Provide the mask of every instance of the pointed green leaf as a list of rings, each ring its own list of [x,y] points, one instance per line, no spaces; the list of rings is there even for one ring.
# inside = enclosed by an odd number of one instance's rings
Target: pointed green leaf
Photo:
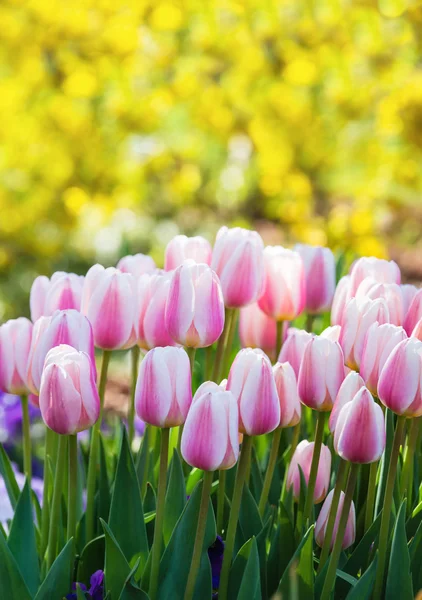
[[[77,600],[86,600],[86,597],[84,592],[81,588],[78,582],[76,585]]]
[[[261,471],[258,460],[257,453],[255,446],[252,446],[251,459],[251,475],[250,479],[251,483],[251,489],[253,493],[254,499],[258,502],[260,498],[263,486],[263,481]]]
[[[148,596],[147,593],[139,588],[134,581],[134,576],[136,572],[139,567],[139,559],[135,564],[130,573],[125,583],[122,591],[120,595],[119,600],[148,600]]]
[[[279,524],[277,531],[271,542],[270,552],[268,560],[267,574],[268,584],[268,594],[270,598],[276,591],[282,576],[295,550],[295,544],[294,529],[284,505],[280,502]]]
[[[238,600],[261,600],[261,591],[259,569],[259,559],[257,546],[255,537],[251,537],[242,547],[237,555],[230,572],[228,594],[228,598],[235,598]]]
[[[51,600],[54,598],[61,598],[67,595],[71,588],[73,568],[74,543],[72,538],[62,550],[56,559],[36,595],[34,600]]]
[[[13,470],[10,460],[7,454],[4,449],[3,444],[0,444],[0,473],[4,480],[6,488],[12,508],[15,509],[18,499],[20,491]]]
[[[123,552],[112,532],[105,522],[101,518],[101,522],[105,535],[105,567],[104,571],[105,577],[105,585],[106,591],[110,594],[112,598],[119,598],[131,570]]]
[[[104,444],[102,436],[100,434],[100,442],[99,446],[100,452],[100,462],[98,503],[98,518],[101,518],[107,521],[109,516],[111,500],[110,495],[110,487],[108,479],[106,458]]]
[[[410,571],[410,558],[407,543],[405,527],[406,498],[402,503],[398,513],[394,530],[392,544],[390,559],[387,577],[385,600],[397,600],[398,597],[401,600],[411,600],[414,598],[413,591],[412,579]]]
[[[22,600],[31,600],[32,597],[27,587],[20,571],[17,563],[2,534],[0,534],[0,598]]]
[[[105,548],[105,536],[102,535],[90,541],[83,549],[78,562],[77,576],[76,580],[88,585],[92,574],[98,570],[104,568]]]
[[[164,543],[167,545],[176,524],[182,512],[187,499],[186,493],[185,482],[182,465],[178,451],[174,449],[173,455],[169,469],[168,482],[165,501],[165,510],[163,528]]]
[[[313,599],[314,579],[312,551],[313,545],[313,536],[314,526],[311,526],[306,533],[295,552],[284,572],[278,590],[283,598],[290,598],[292,589],[299,589],[299,598],[302,600]]]
[[[414,536],[409,545],[409,552],[411,564],[410,570],[412,574],[413,586],[413,590],[418,590],[422,589],[422,569],[419,568],[422,563],[422,522],[418,528]]]
[[[369,567],[357,582],[355,586],[351,588],[347,596],[346,600],[369,600],[371,597],[375,580],[376,571],[377,557],[376,557]]]
[[[354,576],[358,575],[359,571],[364,569],[368,561],[368,557],[373,543],[377,540],[379,532],[381,520],[381,512],[371,525],[347,561],[343,568],[344,571]]]
[[[140,488],[143,495],[145,494],[148,477],[150,447],[151,427],[152,426],[146,425],[141,444],[137,457],[136,462],[136,471]]]

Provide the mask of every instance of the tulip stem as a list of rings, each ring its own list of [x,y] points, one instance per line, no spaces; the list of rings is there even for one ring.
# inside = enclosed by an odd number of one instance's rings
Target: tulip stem
[[[359,464],[352,463],[351,466],[346,489],[345,494],[344,502],[333,550],[327,572],[320,600],[329,600],[333,588],[335,584],[336,574],[338,563],[342,548],[343,541],[351,506],[359,468]]]
[[[229,574],[234,546],[239,513],[245,478],[247,467],[250,461],[250,456],[252,444],[252,437],[244,435],[236,476],[227,533],[223,562],[221,573],[219,591],[219,600],[227,600]]]
[[[365,511],[365,524],[364,531],[367,531],[371,525],[373,521],[374,511],[375,495],[376,489],[376,483],[379,461],[374,461],[370,466],[368,487]]]
[[[228,309],[231,313],[230,321],[229,326],[226,343],[225,345],[222,364],[223,366],[223,377],[226,377],[228,374],[230,366],[230,358],[237,324],[238,310],[234,308]]]
[[[325,530],[323,544],[318,569],[318,573],[320,573],[326,562],[329,555],[332,542],[332,538],[336,519],[341,492],[344,486],[347,474],[349,463],[342,459],[341,458],[338,470],[336,481],[327,523]]]
[[[421,424],[421,418],[412,418],[409,432],[407,438],[407,444],[400,484],[400,495],[402,499],[407,494],[408,506],[409,512],[412,502],[413,472],[413,462],[415,450],[419,432],[419,428]]]
[[[53,456],[53,452],[55,445],[55,432],[46,427],[44,458],[44,467],[43,478],[44,482],[43,491],[42,516],[41,539],[41,556],[44,557],[48,542],[50,515],[50,501],[49,497],[50,479],[50,465],[49,463]]]
[[[76,531],[76,502],[78,479],[78,467],[77,444],[77,435],[68,435],[69,445],[68,453],[69,457],[68,478],[68,509],[67,532],[67,541],[75,537]]]
[[[306,526],[311,517],[311,513],[314,500],[314,494],[318,470],[320,456],[326,416],[325,412],[320,411],[318,413],[315,436],[313,453],[305,503],[303,517]]]
[[[279,427],[274,431],[270,454],[269,461],[267,467],[263,486],[259,503],[259,511],[261,518],[263,517],[265,510],[272,481],[278,457],[278,453],[281,437],[282,432],[282,428]]]
[[[67,446],[67,436],[61,434],[59,438],[57,462],[55,474],[53,495],[52,499],[50,517],[50,524],[48,541],[47,564],[47,570],[50,569],[57,555],[57,548],[58,536],[61,520],[60,516],[61,502],[64,478]]]
[[[315,320],[315,316],[316,315],[307,313],[306,320],[306,326],[305,324],[306,330],[307,332],[312,333],[313,329],[313,325]]]
[[[284,321],[280,320],[276,322],[276,351],[275,362],[278,362],[280,352],[282,347],[283,339],[283,322]]]
[[[378,547],[378,558],[376,578],[374,589],[373,600],[379,600],[382,596],[385,566],[387,555],[387,550],[392,503],[399,453],[406,421],[406,417],[398,415],[391,453],[385,490],[380,529]]]
[[[168,457],[170,428],[161,428],[160,458],[159,473],[156,509],[156,513],[152,551],[152,556],[150,577],[149,596],[151,600],[156,600],[158,588],[158,582],[162,543],[162,535],[164,515]]]
[[[131,351],[131,389],[130,402],[128,414],[128,428],[129,444],[131,445],[134,438],[135,430],[135,393],[137,380],[139,360],[140,351],[138,346],[135,345]]]
[[[30,422],[29,415],[28,398],[25,394],[21,396],[22,414],[22,427],[23,449],[23,455],[24,473],[28,479],[29,487],[31,487],[32,469],[31,444]]]
[[[204,472],[200,507],[199,511],[197,528],[194,546],[191,565],[185,592],[184,600],[192,600],[195,588],[196,581],[202,553],[208,513],[209,501],[212,485],[214,472]]]
[[[92,430],[87,479],[87,496],[86,519],[86,541],[87,543],[93,539],[95,532],[95,502],[96,480],[98,467],[99,445],[99,437],[102,420],[104,403],[104,399],[107,377],[108,368],[111,355],[111,351],[103,351],[100,379],[99,384],[100,412],[99,417]]]
[[[194,370],[195,358],[196,352],[196,348],[191,347],[187,347],[186,349],[189,359],[190,362],[191,376],[193,379]]]
[[[217,534],[222,535],[223,528],[224,524],[224,517],[225,495],[226,470],[219,470],[219,481],[217,497]]]
[[[289,462],[291,461],[297,446],[300,434],[301,428],[301,422],[300,422],[295,425],[293,429],[292,440],[289,455]]]
[[[219,382],[221,375],[221,370],[224,365],[224,361],[226,352],[226,349],[230,335],[231,325],[234,315],[235,309],[225,308],[225,322],[223,331],[219,339],[218,339],[216,352],[213,372],[212,377],[212,381]]]

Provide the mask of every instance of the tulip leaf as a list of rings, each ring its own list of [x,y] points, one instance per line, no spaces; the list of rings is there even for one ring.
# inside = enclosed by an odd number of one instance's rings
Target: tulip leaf
[[[259,568],[259,559],[256,538],[252,536],[242,547],[237,555],[230,572],[228,594],[228,598],[235,598],[238,600],[261,600],[261,590]]]
[[[100,457],[100,470],[99,475],[98,498],[98,519],[101,518],[107,520],[109,516],[111,503],[109,482],[107,472],[107,467],[105,450],[102,435],[100,435],[99,453]]]
[[[62,598],[70,591],[73,571],[74,541],[71,538],[65,546],[56,559],[43,582],[36,595],[34,600],[50,600],[53,598]]]
[[[371,551],[371,547],[378,537],[381,521],[381,512],[372,524],[358,544],[342,569],[346,572],[356,577],[360,570],[363,570],[368,562],[368,557]]]
[[[385,600],[397,600],[398,597],[401,600],[411,600],[414,598],[412,580],[410,569],[410,557],[407,543],[405,527],[406,499],[401,504],[396,521],[393,535],[390,559],[388,571],[385,596]]]
[[[105,537],[104,534],[90,541],[83,549],[78,562],[77,577],[77,581],[81,582],[88,585],[91,575],[98,570],[103,569],[104,565],[105,549]]]
[[[16,561],[10,549],[7,544],[4,536],[0,533],[0,598],[4,599],[31,600],[32,596],[29,591]]]
[[[352,587],[347,596],[345,600],[369,600],[371,597],[375,580],[376,573],[377,557],[376,556],[368,568],[359,579],[356,584]]]
[[[135,564],[128,576],[120,595],[118,600],[148,600],[148,596],[145,591],[141,590],[134,580],[134,576],[139,567],[139,558]]]
[[[40,575],[34,523],[30,491],[27,479],[18,500],[8,540],[8,545],[19,567],[26,584],[32,595],[35,595],[39,585]]]
[[[292,589],[298,589],[298,597],[302,600],[313,599],[314,593],[313,548],[313,538],[314,524],[306,532],[285,570],[279,585],[278,592],[284,598],[288,598],[292,597]]]
[[[257,536],[262,529],[263,525],[256,502],[248,486],[244,485],[242,494],[236,540],[238,549],[244,545],[247,540],[248,540],[253,536]]]
[[[165,511],[163,527],[164,544],[167,545],[169,541],[175,525],[183,510],[186,500],[186,492],[184,475],[182,465],[178,451],[174,449],[173,455],[169,469],[168,482],[165,500]]]
[[[18,499],[20,491],[15,476],[10,460],[7,454],[4,449],[3,444],[0,444],[0,473],[4,480],[10,503],[13,509],[15,509]]]
[[[268,559],[267,575],[268,581],[268,596],[271,597],[276,591],[281,578],[295,550],[295,543],[294,530],[288,514],[283,504],[280,502],[279,523],[276,533],[271,542],[270,551]]]
[[[251,475],[250,479],[252,492],[255,499],[258,502],[260,498],[263,486],[263,481],[257,455],[257,452],[255,446],[252,446],[251,457]]]
[[[383,498],[384,498],[389,465],[392,448],[394,433],[394,415],[390,409],[386,409],[385,421],[386,423],[386,443],[384,452],[381,458],[380,464],[379,479],[377,487],[377,492],[375,506],[375,516],[381,511]]]
[[[77,600],[86,600],[86,596],[84,592],[80,586],[78,582],[76,585],[76,590]]]
[[[145,521],[145,515],[149,514],[152,512],[156,513],[156,495],[154,489],[149,481],[147,484],[145,496],[143,501],[144,519],[146,525],[146,529],[149,546],[152,547],[153,542],[154,528],[155,524],[150,521]]]
[[[146,563],[149,550],[144,520],[144,516],[139,485],[133,460],[127,437],[126,429],[122,426],[122,435],[120,451],[110,509],[109,526],[129,563],[134,556],[139,554],[142,564]]]
[[[139,485],[141,490],[142,496],[144,496],[148,479],[149,463],[151,450],[150,449],[151,426],[146,425],[142,439],[141,445],[137,455],[136,464],[136,469]]]
[[[201,469],[193,468],[190,473],[189,472],[188,479],[186,485],[186,489],[187,495],[191,495],[194,489],[202,477],[202,473]]]
[[[409,552],[411,564],[411,570],[413,582],[413,589],[418,590],[422,589],[422,571],[420,568],[422,561],[422,522],[418,528],[414,536],[409,545]]]
[[[105,586],[106,590],[111,596],[112,599],[119,598],[126,581],[132,571],[124,554],[111,530],[101,518],[101,522],[105,535],[105,566],[104,570],[105,578]]]

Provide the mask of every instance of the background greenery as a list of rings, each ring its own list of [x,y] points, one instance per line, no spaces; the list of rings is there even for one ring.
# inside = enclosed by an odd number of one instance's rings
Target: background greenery
[[[150,251],[160,264],[165,243],[177,232],[199,232],[212,239],[219,224],[254,224],[268,241],[321,243],[363,254],[399,256],[413,268],[417,262],[406,248],[421,249],[422,51],[422,4],[415,0],[296,0],[214,0],[208,3],[197,0],[71,0],[3,0],[0,6],[0,252],[0,319],[27,312],[27,294],[34,275],[59,268],[84,272],[94,260],[113,265],[120,253]]]

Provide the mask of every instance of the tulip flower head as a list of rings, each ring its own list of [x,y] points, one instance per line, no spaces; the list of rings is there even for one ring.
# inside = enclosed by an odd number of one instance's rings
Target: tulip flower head
[[[335,291],[331,309],[331,325],[341,325],[343,316],[344,310],[348,302],[351,298],[351,280],[350,275],[346,275],[340,279],[338,283]]]
[[[413,332],[416,326],[422,317],[422,290],[420,288],[414,296],[411,302],[408,310],[405,316],[403,326],[408,336],[412,335]]]
[[[88,354],[78,351],[67,345],[61,345],[51,349],[46,356],[41,382],[39,398],[39,405],[42,417],[48,427],[59,434],[74,434],[89,428],[97,421],[100,411],[100,402],[94,376],[91,360]]]
[[[157,270],[152,274],[145,274],[139,277],[137,283],[137,290],[135,316],[135,320],[138,345],[142,348],[149,349],[159,346],[167,346],[176,345],[176,343],[170,335],[167,328],[165,318],[165,313],[172,275],[170,273],[160,272]]]
[[[299,502],[301,481],[299,467],[300,467],[303,473],[305,481],[308,485],[309,480],[312,460],[314,449],[314,442],[310,442],[306,440],[302,440],[298,445],[294,453],[288,469],[286,483],[286,490],[293,488],[293,497],[296,502]],[[331,454],[329,449],[326,445],[322,444],[320,457],[313,500],[315,505],[322,502],[326,496],[329,488],[331,468]]]
[[[393,261],[389,261],[373,257],[362,257],[353,264],[350,271],[351,283],[350,296],[354,297],[359,286],[366,277],[371,277],[380,283],[393,283],[400,284],[401,280],[401,274],[398,265]]]
[[[295,426],[301,420],[301,404],[297,389],[297,383],[295,374],[293,368],[288,362],[282,363],[277,362],[273,367],[273,372],[280,404],[280,420],[279,427],[285,428]]]
[[[28,390],[26,378],[26,372],[32,336],[33,325],[28,319],[21,317],[17,319],[10,320],[0,326],[0,390],[13,394],[28,394]]]
[[[259,307],[257,303],[253,303],[240,309],[239,328],[239,336],[242,347],[260,348],[269,356],[271,360],[275,360],[276,346],[276,322],[265,314]],[[289,322],[285,321],[283,324],[283,334],[282,336],[283,342],[286,340]]]
[[[57,310],[72,309],[81,310],[81,301],[84,282],[84,277],[71,273],[57,272],[52,275],[51,280],[44,276],[40,276],[35,279],[32,285],[30,295],[30,302],[31,318],[34,323],[40,316],[50,316]]]
[[[369,285],[365,295],[368,298],[373,300],[379,298],[383,298],[387,305],[389,312],[389,322],[394,325],[402,325],[404,317],[403,298],[401,288],[397,283],[378,283],[371,278],[367,278],[360,285],[357,292],[357,298],[362,287],[364,287],[367,281]]]
[[[169,271],[173,270],[182,265],[184,261],[190,259],[197,263],[203,263],[211,265],[212,255],[212,249],[210,244],[206,239],[201,236],[189,237],[185,235],[177,235],[168,243],[165,252],[165,270]]]
[[[334,492],[334,490],[331,490],[324,501],[315,526],[315,541],[322,549],[324,542],[328,523]],[[346,549],[354,543],[356,534],[356,522],[355,507],[352,500],[342,543],[342,548]],[[336,538],[344,503],[345,495],[341,490],[330,545],[330,549],[332,550]]]
[[[156,266],[154,260],[149,255],[145,255],[141,253],[133,255],[128,255],[120,259],[116,267],[119,270],[124,273],[132,274],[135,278],[139,278],[141,276],[145,274],[152,274],[156,270]]]
[[[312,339],[313,334],[301,329],[292,328],[288,328],[286,338],[283,344],[278,358],[278,362],[289,362],[293,368],[297,379],[298,378],[300,366],[306,345]]]
[[[255,231],[251,231],[237,227],[230,229],[222,227],[217,234],[213,252],[213,256],[211,265],[220,279],[225,305],[232,308],[240,308],[258,300],[262,292],[264,273],[264,246],[261,236]]]
[[[294,249],[300,254],[304,264],[306,283],[306,293],[305,310],[310,314],[317,314],[329,310],[332,302],[336,285],[335,261],[332,251],[326,247],[297,244]]]
[[[329,428],[331,433],[334,433],[339,414],[344,405],[352,401],[358,391],[363,387],[365,387],[365,383],[361,376],[356,371],[351,371],[345,378],[341,385],[335,400],[333,408],[330,414],[329,423]]]
[[[400,286],[401,288],[403,302],[403,306],[404,316],[406,316],[414,297],[418,293],[418,289],[415,285],[409,284],[403,284]]]

